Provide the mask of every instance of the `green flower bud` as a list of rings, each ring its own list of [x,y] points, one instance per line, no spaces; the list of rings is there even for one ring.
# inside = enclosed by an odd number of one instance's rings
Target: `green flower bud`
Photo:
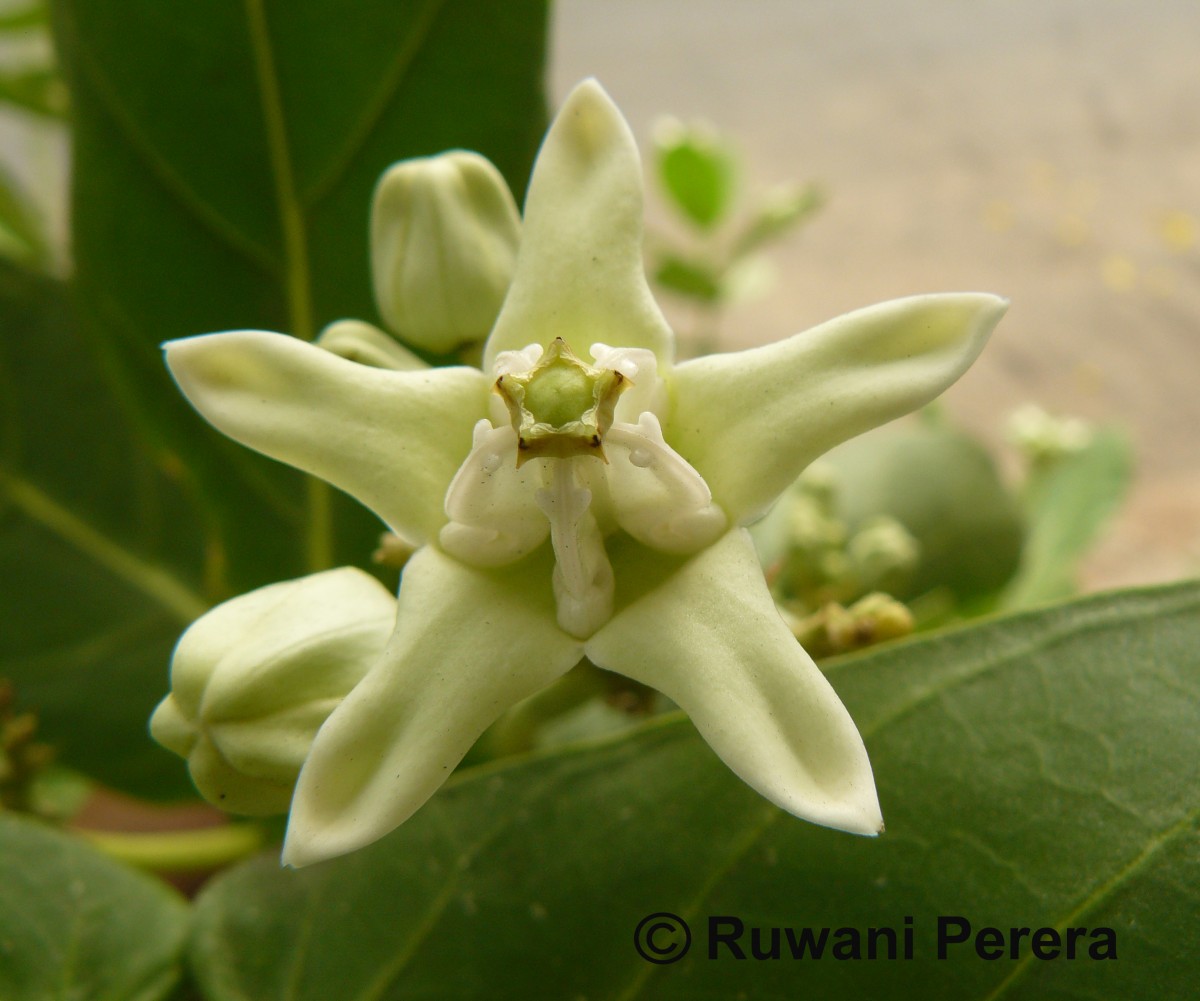
[[[158,706],[150,721],[151,734],[162,745],[186,758],[193,781],[204,798],[230,812],[257,815],[287,812],[297,776],[319,727],[380,656],[394,625],[397,601],[383,585],[363,571],[346,567],[268,586],[218,605],[187,628],[176,647],[171,666],[172,691]]]
[[[372,367],[401,371],[413,371],[427,368],[426,364],[392,337],[373,325],[355,319],[342,319],[334,322],[325,327],[315,341],[316,345],[345,359]]]
[[[434,352],[446,353],[463,344],[481,340],[489,334],[513,276],[520,230],[519,213],[504,179],[489,161],[475,153],[453,151],[433,157],[408,160],[393,165],[382,177],[376,189],[371,219],[371,251],[376,302],[382,318],[394,333],[409,344]]]
[[[865,590],[890,588],[909,579],[919,562],[920,550],[919,543],[901,522],[886,514],[869,517],[849,541],[847,551],[860,587]]]
[[[1007,437],[1025,456],[1028,461],[1035,466],[1048,464],[1081,451],[1090,444],[1094,436],[1094,430],[1088,422],[1079,418],[1053,416],[1036,404],[1028,403],[1017,409],[1009,418],[1007,424]]]

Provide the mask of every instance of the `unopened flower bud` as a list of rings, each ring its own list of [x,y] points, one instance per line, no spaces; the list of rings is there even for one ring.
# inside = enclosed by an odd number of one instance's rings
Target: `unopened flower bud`
[[[514,273],[520,223],[515,202],[502,176],[486,158],[473,153],[454,151],[432,157],[407,160],[393,165],[382,177],[375,191],[371,224],[372,267],[377,305],[386,325],[405,342],[432,352],[446,353],[465,343],[483,340],[491,330]]]
[[[1038,465],[1049,463],[1080,451],[1088,446],[1093,438],[1093,428],[1088,422],[1079,418],[1054,416],[1035,404],[1029,403],[1020,407],[1010,416],[1007,426],[1007,435],[1010,441],[1020,449],[1031,463]]]
[[[387,333],[368,323],[352,319],[341,319],[325,327],[315,341],[316,345],[332,353],[351,361],[372,367],[401,371],[416,371],[427,367],[424,362]]]
[[[258,815],[287,812],[297,777],[317,731],[328,716],[377,660],[395,624],[396,600],[382,584],[363,571],[346,567],[270,585],[221,604],[201,617],[183,634],[174,652],[171,670],[172,691],[158,706],[150,721],[151,734],[162,745],[186,758],[194,783],[205,798],[229,812]]]
[[[847,552],[861,587],[868,589],[882,588],[911,576],[919,561],[920,545],[913,535],[896,518],[883,514],[868,519],[849,541]]]

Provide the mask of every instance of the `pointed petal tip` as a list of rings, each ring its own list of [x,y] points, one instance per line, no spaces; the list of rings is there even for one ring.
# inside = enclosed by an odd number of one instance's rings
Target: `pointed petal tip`
[[[981,320],[993,326],[1005,315],[1011,304],[1011,299],[1005,296],[989,293],[974,293],[975,297],[980,301],[980,312]]]
[[[349,854],[377,840],[382,834],[355,837],[344,825],[332,825],[324,829],[303,822],[297,823],[296,814],[296,802],[294,796],[292,809],[281,853],[281,866],[296,870]]]
[[[297,845],[290,831],[285,839],[281,854],[280,863],[282,868],[297,870],[323,860],[323,857],[318,854],[306,851]]]
[[[606,90],[593,78],[587,78],[574,87],[563,102],[547,136],[547,145],[551,145],[551,137],[557,137],[554,141],[590,161],[618,154],[641,166],[632,131],[618,107]]]
[[[860,796],[857,784],[838,800],[815,803],[809,798],[778,803],[786,810],[799,818],[835,830],[864,837],[876,837],[884,831],[884,824],[873,781],[871,779],[867,796]]]
[[[264,343],[272,346],[278,339],[293,340],[288,335],[258,330],[235,330],[210,333],[174,339],[163,343],[162,347],[167,366],[177,382],[191,375],[201,379],[212,379],[222,381],[241,367],[238,362],[233,360],[233,353],[237,348],[254,347]]]
[[[602,103],[615,108],[615,103],[606,90],[594,76],[590,76],[581,80],[572,88],[563,102],[563,108],[576,103],[587,103],[591,102]]]
[[[1009,298],[989,293],[967,293],[962,296],[974,310],[974,321],[970,326],[967,337],[968,342],[977,345],[977,353],[990,338],[991,334],[1007,312],[1011,302]]]

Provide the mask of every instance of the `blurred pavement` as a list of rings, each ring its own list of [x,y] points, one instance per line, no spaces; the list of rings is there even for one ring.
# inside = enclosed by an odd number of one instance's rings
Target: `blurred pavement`
[[[845,311],[892,297],[926,291],[985,290],[1008,295],[1014,304],[982,359],[946,397],[953,414],[994,441],[1007,413],[1029,399],[1054,412],[1124,424],[1135,438],[1140,470],[1134,497],[1087,571],[1093,587],[1146,582],[1200,573],[1200,89],[1195,62],[1200,43],[1200,6],[1193,0],[974,0],[958,3],[947,0],[762,0],[741,4],[701,0],[560,0],[554,30],[552,93],[558,99],[580,78],[595,74],[625,111],[644,149],[659,114],[707,119],[737,140],[753,187],[793,179],[822,181],[832,197],[811,225],[772,254],[781,278],[765,298],[731,309],[722,330],[729,348],[773,340]]]

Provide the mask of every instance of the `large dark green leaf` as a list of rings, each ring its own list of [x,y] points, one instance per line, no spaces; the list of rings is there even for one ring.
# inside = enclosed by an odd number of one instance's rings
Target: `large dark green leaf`
[[[778,812],[733,778],[679,717],[653,723],[629,739],[465,774],[396,833],[361,853],[298,872],[281,871],[274,857],[245,865],[213,884],[199,902],[192,960],[208,999],[623,998],[1155,999],[1193,998],[1199,964],[1194,957],[1200,890],[1200,585],[1101,597],[906,643],[832,665],[830,677],[860,724],[874,761],[888,832],[876,841],[819,829]],[[896,927],[912,917],[914,959],[738,961],[722,946],[716,960],[707,959],[706,918],[735,915],[748,927]],[[1116,936],[1117,960],[1088,959],[1086,936],[1077,959],[1034,960],[1026,937],[1021,959],[982,960],[968,943],[937,960],[937,917],[962,915],[973,927],[1109,927]],[[693,950],[676,965],[651,966],[633,951],[633,930],[644,915],[672,911],[692,922]]]
[[[177,530],[198,520],[180,488],[177,468],[154,464],[131,431],[74,331],[64,288],[56,282],[0,264],[0,429],[0,599],[4,622],[0,635],[0,676],[14,680],[20,705],[39,713],[41,738],[56,745],[61,760],[103,779],[142,792],[184,792],[188,786],[177,761],[147,739],[146,716],[164,690],[171,647],[182,628],[205,608],[198,577],[171,569],[203,563],[200,532]]]
[[[143,435],[189,467],[223,553],[227,590],[235,591],[334,562],[363,562],[379,529],[373,518],[303,479],[221,440],[181,403],[161,364],[157,346],[166,339],[230,328],[279,329],[310,340],[322,325],[343,316],[373,318],[366,246],[370,194],[379,173],[394,160],[455,147],[474,148],[491,157],[521,191],[544,119],[541,78],[546,10],[544,0],[496,4],[471,0],[383,3],[366,0],[220,0],[168,6],[156,0],[57,0],[53,7],[60,52],[72,93],[75,139],[74,227],[75,289],[87,333]]]
[[[161,883],[112,861],[79,840],[13,815],[0,816],[0,996],[7,1001],[152,1001],[168,996],[179,977],[188,916],[187,904]]]
[[[159,358],[159,341],[213,329],[264,326],[310,336],[317,325],[341,315],[371,316],[366,250],[369,196],[376,176],[393,159],[458,145],[483,149],[521,186],[541,127],[544,4],[533,0],[498,6],[477,2],[384,4],[301,0],[271,5],[216,2],[167,8],[150,1],[62,2],[55,5],[60,47],[75,96],[74,317],[61,285],[8,268],[0,272],[0,599],[5,609],[0,641],[0,675],[14,678],[22,706],[36,710],[61,759],[120,787],[146,794],[180,794],[188,788],[185,769],[146,738],[146,715],[165,691],[170,647],[183,627],[213,601],[328,561],[364,562],[379,524],[349,500],[331,498],[337,519],[322,516],[328,496],[292,473],[223,440],[183,405]],[[333,547],[322,543],[331,520],[335,526]]]

